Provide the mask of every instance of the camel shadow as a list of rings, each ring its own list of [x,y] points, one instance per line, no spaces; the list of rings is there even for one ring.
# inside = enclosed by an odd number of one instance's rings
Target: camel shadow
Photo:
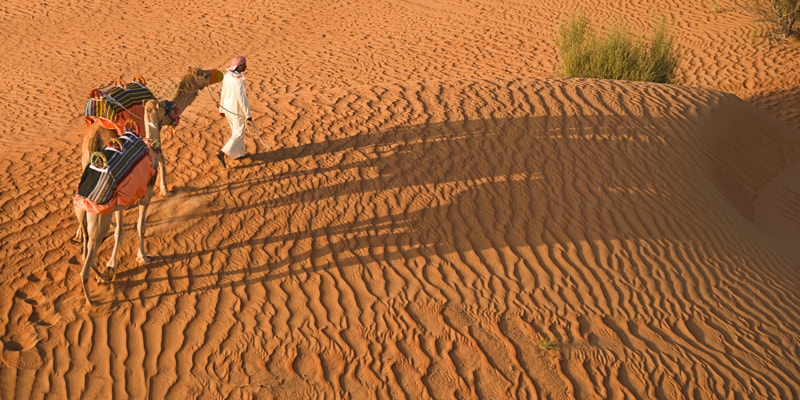
[[[429,259],[501,248],[553,246],[559,243],[614,238],[642,238],[653,234],[637,224],[614,224],[597,233],[585,227],[604,226],[602,219],[625,221],[625,207],[642,208],[652,199],[670,191],[661,180],[643,182],[633,174],[617,173],[626,168],[640,168],[638,161],[626,159],[626,154],[655,151],[665,143],[652,138],[659,134],[652,117],[602,116],[591,117],[527,117],[492,120],[474,120],[415,126],[303,145],[253,155],[255,169],[259,172],[276,163],[300,160],[335,160],[331,163],[293,163],[294,169],[198,188],[183,188],[191,194],[207,194],[221,191],[262,190],[268,195],[243,205],[207,209],[191,216],[189,226],[210,218],[241,216],[248,220],[266,220],[271,209],[302,206],[323,213],[340,199],[353,199],[363,209],[359,212],[345,212],[342,220],[319,227],[296,228],[287,223],[270,232],[260,230],[245,240],[231,240],[216,246],[153,257],[150,263],[119,272],[116,279],[128,285],[151,285],[161,282],[185,281],[182,289],[138,295],[142,298],[191,293],[252,284],[334,268],[343,269],[374,263],[381,264],[405,262],[417,256]],[[190,261],[228,255],[237,252],[248,252],[248,261],[234,265],[224,263],[193,272],[187,266]],[[320,185],[296,185],[296,190],[285,194],[271,189],[284,186],[286,182],[326,181],[327,175],[345,176],[349,178]],[[273,249],[285,243],[314,242],[306,249],[281,256]],[[604,165],[595,165],[592,160],[612,159]],[[169,273],[150,273],[144,274],[168,267]],[[178,223],[167,218],[160,223]]]

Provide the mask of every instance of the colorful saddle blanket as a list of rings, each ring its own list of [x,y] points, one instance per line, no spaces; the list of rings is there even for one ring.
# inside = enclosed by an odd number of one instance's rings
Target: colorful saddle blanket
[[[85,116],[104,118],[115,122],[121,112],[135,105],[139,105],[148,100],[155,100],[156,98],[149,89],[139,82],[126,83],[125,87],[117,85],[101,90],[102,97],[98,98],[90,98],[85,107]]]
[[[97,122],[110,129],[116,129],[119,135],[124,134],[123,122],[128,119],[135,119],[141,128],[143,124],[143,103],[148,100],[155,100],[156,98],[146,86],[138,82],[131,82],[124,85],[116,85],[97,91],[92,92],[101,94],[94,96],[87,101],[84,112],[87,123]]]
[[[132,132],[125,132],[119,139],[121,144],[120,148],[109,146],[100,151],[107,161],[104,169],[90,164],[85,168],[77,190],[77,195],[97,204],[107,204],[114,198],[117,187],[134,169],[143,159],[149,159],[149,149],[142,139]],[[152,163],[148,167],[152,171]],[[143,185],[146,186],[147,180]]]

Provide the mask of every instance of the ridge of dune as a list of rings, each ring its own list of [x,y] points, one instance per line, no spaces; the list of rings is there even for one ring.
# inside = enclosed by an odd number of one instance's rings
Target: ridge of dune
[[[720,1],[722,13],[707,13],[705,4],[605,1],[592,3],[489,1],[272,2],[222,10],[197,1],[186,2],[180,19],[170,3],[124,3],[112,10],[97,2],[41,2],[33,5],[12,0],[0,7],[1,52],[17,56],[0,59],[0,113],[4,135],[0,139],[0,398],[792,398],[798,396],[800,311],[797,267],[800,256],[800,135],[796,107],[800,48],[791,43],[778,48],[748,33],[754,21],[731,1]],[[248,94],[268,149],[248,140],[249,157],[222,170],[213,157],[230,130],[215,112],[216,86],[204,91],[184,113],[177,134],[163,138],[173,196],[153,198],[148,219],[147,246],[152,262],[135,264],[135,213],[127,213],[116,281],[108,287],[90,283],[99,307],[86,307],[79,279],[80,251],[68,242],[75,229],[69,196],[80,178],[77,155],[83,128],[81,109],[89,88],[117,77],[143,73],[158,98],[168,98],[185,66],[220,67],[232,51],[248,55]],[[557,62],[552,33],[564,17],[581,9],[605,22],[630,15],[633,30],[648,32],[648,17],[663,12],[685,50],[683,86],[601,80],[552,78]],[[100,263],[110,255],[110,243],[102,244]],[[151,50],[141,58],[131,54],[142,47]],[[90,54],[121,54],[97,60]],[[35,126],[11,122],[36,119]]]

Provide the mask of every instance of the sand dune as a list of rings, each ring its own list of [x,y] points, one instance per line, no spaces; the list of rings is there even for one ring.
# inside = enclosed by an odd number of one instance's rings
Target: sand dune
[[[799,396],[800,179],[799,48],[796,43],[777,45],[752,33],[766,29],[732,2],[718,1],[721,12],[709,13],[710,4],[602,1],[590,5],[493,1],[317,2],[234,2],[229,9],[190,0],[177,16],[174,4],[144,1],[107,11],[103,2],[42,2],[34,5],[14,0],[1,7],[0,96],[4,135],[0,135],[0,286],[0,398],[791,398]],[[212,157],[230,132],[215,110],[218,86],[203,92],[184,114],[176,135],[163,140],[174,196],[154,198],[146,240],[152,263],[135,264],[135,213],[126,216],[120,267],[113,286],[91,285],[98,307],[86,307],[79,280],[80,249],[68,242],[76,227],[70,201],[78,178],[83,105],[90,88],[141,73],[159,98],[169,98],[187,67],[220,68],[237,52],[249,56],[248,87],[256,122],[269,149],[249,140],[250,157],[223,170]],[[554,34],[560,21],[580,9],[604,22],[639,14],[632,27],[647,33],[652,16],[665,15],[683,53],[681,85],[558,78]],[[101,263],[110,255],[110,243],[101,246]]]

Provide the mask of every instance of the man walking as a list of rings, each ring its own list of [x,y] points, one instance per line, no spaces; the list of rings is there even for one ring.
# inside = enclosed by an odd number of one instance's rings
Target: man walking
[[[246,151],[245,142],[245,129],[247,121],[252,121],[250,107],[245,88],[245,78],[242,73],[247,69],[246,57],[237,55],[232,59],[229,67],[223,78],[220,96],[219,113],[226,118],[231,130],[231,136],[217,155],[220,164],[226,169],[225,156],[235,159],[239,159],[245,156]]]

